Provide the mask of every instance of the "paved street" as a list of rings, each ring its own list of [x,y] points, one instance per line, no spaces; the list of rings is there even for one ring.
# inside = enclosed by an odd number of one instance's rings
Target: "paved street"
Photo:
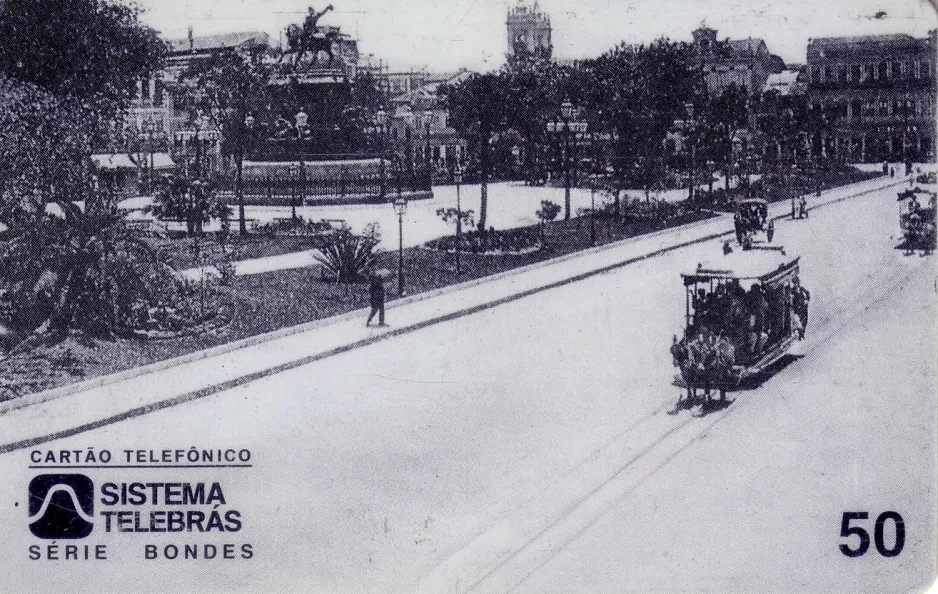
[[[230,591],[249,591],[259,576],[269,590],[305,592],[418,591],[667,591],[672,581],[716,591],[787,591],[797,587],[879,592],[901,572],[909,587],[924,585],[934,569],[925,543],[935,538],[934,519],[908,503],[936,497],[920,479],[934,475],[934,467],[909,469],[904,460],[923,459],[916,447],[935,451],[935,257],[905,256],[895,249],[899,207],[891,188],[813,211],[809,220],[777,223],[777,240],[802,256],[802,281],[812,292],[812,320],[804,354],[756,390],[737,392],[730,408],[705,416],[668,413],[677,397],[668,345],[683,323],[684,294],[679,274],[719,251],[719,241],[707,242],[329,358],[193,402],[55,442],[53,448],[250,447],[254,468],[211,471],[232,487],[225,494],[244,515],[244,530],[226,538],[255,544],[254,559],[236,564],[139,561],[154,579],[135,577],[133,587],[156,592],[191,592],[194,584],[226,584]],[[848,559],[838,551],[841,512],[867,510],[872,517],[890,508],[904,513],[908,534],[903,557]],[[91,564],[72,565],[67,574],[54,565],[21,563],[10,580],[36,590],[116,591],[130,586],[119,571],[104,576]],[[0,485],[0,526],[22,525],[24,484]],[[0,474],[21,475],[28,458],[24,450],[0,456]],[[4,558],[22,559],[25,539],[17,531],[0,546]],[[166,534],[145,542],[173,542]],[[139,469],[121,476],[147,478]],[[807,564],[825,573],[804,574]]]

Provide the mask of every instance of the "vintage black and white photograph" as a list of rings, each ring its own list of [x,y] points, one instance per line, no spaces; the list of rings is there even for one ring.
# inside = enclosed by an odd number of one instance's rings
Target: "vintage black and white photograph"
[[[938,569],[938,271],[936,264],[938,13],[929,0],[447,0],[0,0],[0,593],[86,593],[918,593],[932,588]]]

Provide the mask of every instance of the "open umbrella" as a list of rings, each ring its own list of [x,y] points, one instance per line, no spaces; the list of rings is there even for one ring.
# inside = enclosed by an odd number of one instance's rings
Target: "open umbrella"
[[[383,281],[388,279],[392,277],[392,272],[385,268],[381,268],[372,272],[371,278],[378,280],[382,280]]]

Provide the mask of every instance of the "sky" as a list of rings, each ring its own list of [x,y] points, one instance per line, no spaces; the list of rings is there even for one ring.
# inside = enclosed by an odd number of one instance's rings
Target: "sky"
[[[540,0],[539,7],[551,16],[555,56],[563,58],[594,57],[621,42],[646,42],[665,35],[676,40],[691,40],[691,31],[705,22],[723,38],[762,37],[771,51],[789,62],[804,62],[808,38],[816,37],[889,33],[908,33],[920,37],[938,25],[934,7],[925,0]],[[318,11],[331,1],[336,8],[319,22],[323,25],[337,25],[359,40],[359,52],[385,60],[394,72],[425,66],[434,71],[451,71],[462,67],[485,71],[502,65],[506,48],[506,11],[519,0],[316,0],[312,4]],[[280,39],[282,29],[291,22],[301,22],[312,0],[136,0],[145,10],[144,21],[168,37],[185,38],[190,25],[196,35],[236,31],[257,30],[269,33],[275,42]]]

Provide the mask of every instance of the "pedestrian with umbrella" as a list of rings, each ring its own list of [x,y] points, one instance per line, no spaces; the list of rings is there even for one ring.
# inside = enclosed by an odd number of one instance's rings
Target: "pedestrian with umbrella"
[[[382,268],[375,271],[371,276],[370,289],[369,287],[371,311],[366,322],[366,327],[370,326],[372,320],[377,313],[379,322],[379,327],[385,327],[385,304],[386,294],[384,284],[385,280],[391,276],[391,271]]]

